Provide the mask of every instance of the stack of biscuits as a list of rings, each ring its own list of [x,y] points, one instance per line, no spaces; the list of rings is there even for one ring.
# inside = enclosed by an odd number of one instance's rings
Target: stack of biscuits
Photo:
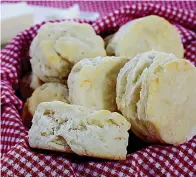
[[[187,60],[183,59],[184,51],[180,36],[176,28],[165,19],[157,16],[152,15],[129,22],[121,27],[116,33],[109,36],[105,40],[95,33],[94,29],[88,24],[69,21],[57,23],[47,23],[40,28],[30,47],[30,51],[32,72],[28,78],[29,87],[33,90],[32,95],[28,94],[27,100],[23,109],[22,118],[30,127],[29,134],[29,143],[31,147],[63,152],[74,153],[82,156],[86,156],[116,160],[125,160],[126,158],[129,134],[127,130],[131,129],[133,133],[145,141],[179,145],[191,139],[196,133],[196,110],[195,108],[196,92],[196,68]]]

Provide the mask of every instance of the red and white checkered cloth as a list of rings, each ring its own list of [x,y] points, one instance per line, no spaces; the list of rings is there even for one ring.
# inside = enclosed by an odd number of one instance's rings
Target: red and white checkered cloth
[[[84,11],[89,11],[93,12],[95,11],[99,12],[101,16],[105,15],[114,10],[114,9],[118,9],[120,7],[127,5],[131,5],[136,4],[139,2],[141,2],[141,0],[131,0],[133,1],[121,0],[118,1],[114,0],[109,0],[105,1],[101,0],[96,0],[92,1],[86,0],[81,1],[74,0],[70,1],[66,0],[67,1],[55,0],[35,0],[27,0],[26,2],[31,5],[46,6],[48,7],[65,8],[71,7],[72,5],[77,4],[79,5],[81,10]],[[175,0],[165,1],[161,1],[160,0],[156,1],[156,3],[162,6],[170,6],[183,9],[190,10],[195,10],[196,8],[196,3],[192,0],[193,1],[189,1],[185,0],[185,1],[180,0],[180,2]],[[24,1],[24,0],[11,1],[9,0],[3,0],[0,2],[6,2],[13,3],[17,2]],[[145,0],[147,1],[142,0],[143,3],[148,2],[154,3],[154,1]]]
[[[1,154],[1,170],[2,176],[77,176],[153,176],[165,176],[190,177],[196,176],[196,136],[188,142],[178,146],[156,145],[144,146],[136,151],[136,145],[139,140],[131,135],[130,144],[128,148],[129,153],[126,161],[112,161],[83,158],[76,156],[71,157],[70,155],[30,149],[28,143],[27,133],[28,131],[24,126],[20,117],[22,102],[17,96],[17,92],[19,80],[24,73],[25,67],[24,63],[29,60],[28,53],[29,47],[32,40],[43,23],[34,26],[15,37],[1,52],[1,103]],[[117,30],[122,25],[130,20],[140,17],[152,14],[158,15],[164,17],[174,24],[180,32],[185,50],[185,57],[196,64],[196,13],[191,10],[185,10],[170,6],[164,6],[159,4],[147,3],[135,3],[132,5],[123,7],[104,17],[100,20],[95,22],[90,22],[98,34],[104,36]]]

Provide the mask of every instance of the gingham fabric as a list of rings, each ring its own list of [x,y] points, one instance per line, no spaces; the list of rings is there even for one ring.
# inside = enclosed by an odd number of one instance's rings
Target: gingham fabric
[[[131,5],[136,4],[139,2],[141,2],[141,0],[127,1],[125,0],[116,1],[112,0],[104,1],[97,0],[93,1],[86,0],[82,1],[78,1],[74,0],[70,1],[62,1],[58,0],[54,1],[52,0],[44,1],[46,0],[38,1],[37,0],[31,1],[28,0],[27,3],[31,5],[48,6],[48,7],[65,8],[73,6],[71,5],[77,4],[79,5],[81,10],[84,11],[95,11],[99,12],[101,16],[104,15],[108,14],[108,13],[113,11],[113,10],[126,5]],[[196,9],[196,4],[193,0],[191,1],[177,1],[172,0],[168,1],[156,1],[156,4],[162,5],[165,6],[165,5],[174,7],[188,10],[192,10]],[[11,0],[5,1],[7,0],[2,0],[2,2],[9,2],[13,3],[18,2],[23,0],[13,1],[9,1]],[[152,1],[144,1],[142,0],[144,3],[147,2],[154,2]]]
[[[192,177],[196,176],[196,136],[190,141],[178,146],[160,145],[147,145],[130,133],[130,137],[127,157],[127,161],[116,161],[100,160],[77,156],[40,150],[30,149],[27,136],[28,131],[23,124],[20,115],[23,103],[16,95],[20,79],[28,68],[25,64],[29,61],[28,50],[31,42],[40,27],[44,23],[34,26],[21,33],[12,40],[1,52],[1,112],[1,170],[2,176],[68,176],[72,177],[93,176],[111,177],[118,176],[153,176]],[[103,36],[114,32],[122,25],[130,20],[152,14],[163,16],[175,25],[180,32],[185,50],[185,57],[196,65],[196,13],[191,10],[185,10],[170,6],[164,6],[159,4],[147,3],[135,3],[132,5],[123,7],[118,10],[114,10],[113,12],[99,20],[91,23],[97,33]]]

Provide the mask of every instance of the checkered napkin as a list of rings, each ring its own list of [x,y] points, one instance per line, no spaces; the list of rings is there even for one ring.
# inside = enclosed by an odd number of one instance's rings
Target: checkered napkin
[[[80,7],[81,11],[88,11],[92,12],[96,11],[100,13],[101,16],[106,15],[107,13],[126,5],[132,5],[142,1],[140,0],[128,0],[130,1],[125,0],[113,1],[115,0],[95,1],[81,1],[73,0],[69,1],[69,0],[64,1],[54,0],[29,0],[25,2],[30,5],[34,5],[50,7],[63,8],[67,8],[73,6],[74,4],[78,4]],[[158,4],[162,6],[172,6],[178,8],[189,10],[193,10],[196,9],[196,5],[195,1],[192,0],[190,1],[185,0],[185,1],[180,0],[180,1],[169,0],[165,1],[159,1],[161,0],[155,2]],[[8,0],[1,0],[1,2],[4,2],[15,3],[23,0],[12,1]],[[149,2],[154,3],[154,1],[144,0],[141,2]]]
[[[20,117],[20,113],[23,105],[22,101],[16,96],[19,83],[19,80],[25,72],[27,64],[29,60],[28,52],[31,41],[35,36],[42,23],[34,26],[16,36],[1,52],[1,87],[2,91],[1,96],[1,153],[1,168],[2,176],[71,176],[146,176],[173,176],[181,177],[185,176],[190,177],[196,176],[196,136],[188,142],[178,146],[154,145],[142,146],[140,141],[131,134],[128,150],[127,161],[113,161],[84,158],[46,151],[34,150],[29,148],[27,135],[28,131],[24,126]],[[176,26],[180,33],[185,50],[185,57],[196,65],[196,12],[189,10],[183,10],[175,7],[167,6],[162,6],[158,4],[146,3],[138,3],[132,5],[123,7],[95,22],[89,22],[98,34],[105,36],[114,32],[122,25],[131,20],[141,17],[153,14],[164,17]],[[134,147],[138,146],[137,141],[141,145],[139,149]]]

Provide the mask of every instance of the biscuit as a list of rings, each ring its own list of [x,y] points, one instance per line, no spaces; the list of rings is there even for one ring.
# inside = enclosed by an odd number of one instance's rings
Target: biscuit
[[[163,18],[155,15],[152,15],[131,21],[124,25],[115,33],[113,37],[109,42],[106,49],[108,55],[123,56],[133,58],[138,54],[152,50],[156,50],[162,52],[168,53],[172,53],[179,58],[182,58],[184,54],[184,51],[180,35],[175,27]]]
[[[167,143],[176,145],[181,144],[190,139],[196,134],[196,121],[195,116],[196,112],[195,108],[196,90],[196,73],[196,69],[190,62],[186,60],[181,59],[168,62],[157,72],[148,77],[148,96],[146,104],[146,119],[150,122],[155,126],[155,130],[160,137],[162,141]]]
[[[138,102],[137,103],[137,110],[138,118],[143,121],[147,121],[145,123],[148,130],[148,137],[151,140],[149,141],[154,141],[156,142],[163,141],[161,140],[155,136],[153,135],[158,135],[151,131],[154,129],[153,123],[152,125],[151,122],[148,122],[148,120],[144,120],[141,118],[145,118],[145,109],[146,105],[145,104],[147,100],[148,90],[147,76],[148,78],[150,74],[150,70],[153,74],[154,73],[160,69],[164,64],[170,61],[177,60],[179,59],[172,54],[167,54],[162,52],[158,52],[156,56],[153,59],[153,61],[149,67],[144,70],[141,76],[142,81],[141,82],[140,94],[140,98]],[[149,136],[151,133],[152,135],[153,136]]]
[[[44,82],[59,82],[64,84],[73,65],[82,59],[88,57],[105,56],[106,54],[104,47],[104,42],[102,38],[96,34],[94,30],[91,25],[83,23],[83,24],[75,22],[67,21],[57,23],[47,23],[40,28],[37,35],[32,42],[30,48],[31,63],[33,72]]]
[[[136,57],[127,63],[121,70],[117,78],[117,95],[116,99],[118,108],[122,113],[131,123],[133,132],[138,136],[144,140],[152,142],[158,142],[178,145],[192,138],[196,133],[196,121],[194,118],[195,110],[192,108],[195,107],[194,102],[196,98],[196,92],[194,88],[196,85],[196,68],[188,61],[183,59],[179,59],[172,54],[168,54],[161,52],[151,51],[136,56]]]
[[[74,104],[88,107],[97,110],[104,109],[112,111],[117,111],[116,100],[116,81],[118,73],[125,63],[129,61],[129,58],[119,57],[97,57],[90,59],[84,59],[77,63],[73,68],[68,78],[69,98],[70,103]]]
[[[117,84],[117,95],[116,99],[118,107],[118,108],[123,114],[132,124],[132,131],[134,128],[134,133],[139,134],[143,133],[143,137],[145,134],[148,139],[148,135],[146,126],[141,123],[137,114],[137,107],[136,103],[139,101],[139,97],[141,85],[143,70],[151,65],[155,56],[159,54],[159,52],[155,51],[151,51],[146,53],[138,55],[133,59],[130,61],[123,67],[118,75]],[[140,136],[143,140],[142,135]],[[133,119],[134,121],[131,120]]]
[[[46,83],[41,86],[35,89],[32,95],[26,102],[23,108],[22,115],[23,122],[24,122],[27,127],[30,127],[31,123],[31,121],[36,110],[38,105],[43,102],[52,101],[60,101],[68,103],[68,90],[66,86],[59,83]]]
[[[40,103],[33,118],[33,123],[31,128],[29,131],[29,145],[34,148],[46,149],[55,151],[66,152],[72,152],[82,156],[87,156],[107,159],[116,160],[124,160],[126,159],[128,140],[129,135],[127,131],[130,129],[130,123],[121,115],[115,112],[111,113],[110,111],[106,110],[102,110],[98,111],[90,109],[86,107],[75,105],[70,105],[63,102],[57,101],[47,102]]]
[[[32,57],[30,61],[32,66],[32,71],[44,82],[58,82],[64,84],[65,84],[67,77],[70,72],[72,65],[68,62],[70,61],[62,59],[62,57],[58,55],[53,46],[57,42],[50,40],[40,41],[39,48],[37,49],[37,53]]]

